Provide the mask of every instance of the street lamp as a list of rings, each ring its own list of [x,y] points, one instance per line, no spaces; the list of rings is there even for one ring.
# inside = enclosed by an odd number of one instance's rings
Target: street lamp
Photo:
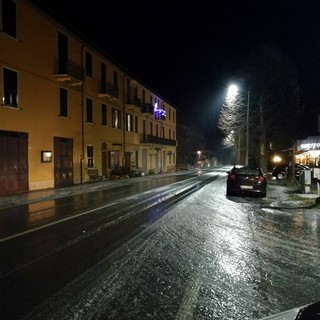
[[[227,94],[227,98],[230,102],[231,99],[231,101],[235,99],[235,98],[238,93],[238,86],[234,84],[233,84],[229,86]]]
[[[248,165],[249,161],[249,117],[250,99],[250,90],[248,90],[247,108],[246,117],[246,165]]]
[[[249,120],[250,100],[250,91],[248,88],[247,95],[247,101],[246,120],[246,147],[245,164],[248,165],[249,163]],[[235,99],[235,98],[238,93],[238,86],[234,84],[233,84],[229,86],[227,96],[228,99],[231,100]]]
[[[201,153],[201,151],[199,150],[197,151],[198,159],[198,164],[200,168],[202,168]]]

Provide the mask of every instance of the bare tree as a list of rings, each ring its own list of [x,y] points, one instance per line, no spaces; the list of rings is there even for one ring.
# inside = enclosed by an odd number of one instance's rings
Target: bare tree
[[[237,161],[237,162],[241,162],[241,152],[243,144],[244,136],[245,115],[246,107],[242,95],[237,91],[230,91],[229,87],[229,91],[226,97],[219,116],[218,125],[219,129],[225,134],[225,136],[222,143],[225,148],[232,148]],[[235,88],[232,89],[235,90]]]
[[[276,48],[268,46],[263,46],[254,50],[245,62],[244,61],[242,72],[245,76],[246,82],[250,89],[251,94],[250,107],[250,136],[251,140],[250,147],[250,156],[256,160],[266,170],[269,147],[272,144],[275,149],[280,150],[292,147],[299,134],[299,125],[303,112],[303,107],[300,101],[300,90],[297,72],[293,62],[283,52]]]

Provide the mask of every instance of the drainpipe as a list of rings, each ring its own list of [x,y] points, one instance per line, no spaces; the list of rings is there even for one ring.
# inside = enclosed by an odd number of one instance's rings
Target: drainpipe
[[[123,93],[122,91],[123,98],[122,96],[123,104],[123,138],[123,155],[124,159],[123,161],[124,171],[126,168],[126,142],[125,138],[126,124],[126,116],[125,111],[126,113],[125,106],[125,74],[123,74]]]
[[[80,157],[80,182],[82,185],[83,181],[83,170],[84,152],[84,84],[82,84],[81,89],[81,147],[82,153]]]

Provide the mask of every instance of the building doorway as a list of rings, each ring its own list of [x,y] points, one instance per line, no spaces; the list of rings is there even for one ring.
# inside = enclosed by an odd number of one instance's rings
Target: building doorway
[[[5,131],[0,131],[0,196],[7,195],[28,191],[28,134],[26,133],[15,132]]]
[[[54,137],[54,184],[55,188],[69,186],[73,185],[73,139],[68,138]]]

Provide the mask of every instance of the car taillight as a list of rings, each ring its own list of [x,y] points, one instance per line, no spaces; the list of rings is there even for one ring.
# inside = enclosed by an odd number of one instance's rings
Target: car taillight
[[[229,174],[229,180],[234,181],[236,180],[236,175],[235,174],[231,174],[230,176]]]
[[[259,176],[259,180],[257,180],[261,183],[264,183],[266,180],[264,176]]]

